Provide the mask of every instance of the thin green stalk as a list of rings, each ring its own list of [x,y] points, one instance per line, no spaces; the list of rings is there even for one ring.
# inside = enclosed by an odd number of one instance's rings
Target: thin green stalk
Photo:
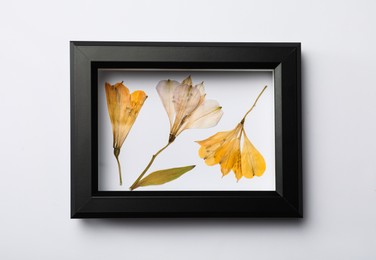
[[[172,143],[172,141],[170,141],[170,142],[158,151],[158,152],[153,155],[150,161],[146,167],[140,175],[132,185],[130,188],[130,190],[133,190],[138,187],[137,186],[138,183],[146,173],[149,169],[153,163],[156,157]]]
[[[119,173],[120,185],[122,185],[122,178],[121,167],[120,162],[117,156],[116,159],[117,160]]]
[[[246,117],[253,109],[256,105],[257,102],[267,87],[268,86],[265,86],[256,99],[253,105],[252,106],[246,113],[241,121],[242,125],[244,122]]]
[[[121,167],[120,162],[118,157],[120,153],[120,149],[116,148],[114,148],[114,154],[117,161],[118,167],[119,177],[120,181],[120,185],[122,185],[122,178]]]

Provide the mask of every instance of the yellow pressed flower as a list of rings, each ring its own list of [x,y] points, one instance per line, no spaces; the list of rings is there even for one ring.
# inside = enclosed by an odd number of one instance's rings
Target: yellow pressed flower
[[[144,170],[130,188],[132,190],[138,187],[138,184],[151,166],[157,156],[172,143],[179,134],[186,129],[195,128],[207,128],[215,126],[219,121],[223,114],[222,108],[216,100],[205,100],[206,94],[204,88],[203,82],[193,86],[191,77],[189,76],[180,83],[174,80],[161,80],[156,87],[158,93],[161,99],[170,121],[170,131],[168,143],[156,153],[153,155],[151,160]]]
[[[266,164],[264,159],[260,152],[254,147],[245,133],[244,124],[246,117],[255,106],[258,100],[266,88],[266,85],[255,101],[252,107],[247,112],[239,124],[231,131],[220,132],[202,141],[197,141],[201,146],[199,150],[199,156],[204,159],[206,164],[210,166],[218,164],[220,165],[221,171],[223,176],[227,175],[232,170],[239,181],[243,176],[246,178],[251,178],[254,176],[261,176],[264,172],[266,168]],[[240,149],[242,135],[244,138],[242,149]]]
[[[105,88],[107,103],[108,110],[113,132],[113,142],[114,154],[118,164],[120,183],[122,186],[122,181],[121,168],[120,163],[118,157],[120,153],[120,150],[135,121],[142,106],[147,97],[144,91],[138,90],[130,94],[129,90],[122,82],[112,85],[106,82],[105,84]]]

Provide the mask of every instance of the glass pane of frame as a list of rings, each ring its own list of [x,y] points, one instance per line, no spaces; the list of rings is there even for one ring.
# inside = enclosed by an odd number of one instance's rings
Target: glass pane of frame
[[[193,129],[184,129],[166,149],[158,155],[144,177],[155,171],[172,168],[195,165],[195,167],[178,178],[163,184],[138,187],[134,192],[141,191],[276,191],[275,156],[275,122],[274,79],[273,70],[252,70],[186,69],[182,70],[172,69],[98,69],[98,191],[129,191],[129,187],[134,183],[151,159],[152,155],[168,143],[171,127],[168,115],[156,88],[161,80],[173,80],[180,83],[190,75],[192,82],[192,87],[203,82],[205,93],[204,101],[211,102],[216,101],[222,107],[223,115],[215,126],[206,128],[208,121],[213,120],[210,115],[202,114],[207,117]],[[114,127],[118,130],[115,134],[118,138],[121,131],[130,130],[120,150],[118,157],[121,166],[122,184],[120,186],[118,166],[114,153],[113,140],[113,131],[106,99],[105,82],[113,85],[122,82],[131,93],[137,90],[142,90],[148,96],[138,114],[133,125],[128,125],[126,130]],[[225,146],[231,139],[218,146],[215,144],[205,148],[214,150],[206,153],[204,158],[200,158],[199,154],[200,144],[194,141],[204,140],[219,132],[234,130],[246,113],[253,105],[265,86],[267,87],[258,100],[256,105],[246,117],[243,129],[234,134],[232,139],[240,139],[240,142],[234,141],[221,156],[220,147]],[[240,157],[240,173],[235,174],[236,162],[235,155],[238,149],[243,150],[243,144],[245,139],[244,132],[256,151],[252,150],[241,152]],[[186,112],[192,116],[195,109],[185,105]],[[204,159],[210,163],[210,156],[217,162],[210,166],[205,163]],[[265,171],[258,168],[263,167],[260,154],[266,165]],[[174,115],[172,123],[179,120],[179,115]],[[251,165],[241,167],[242,160],[244,165],[249,161]],[[175,89],[175,94],[170,98],[174,99],[179,92]],[[226,168],[231,168],[230,172],[226,173]],[[173,100],[175,106],[179,101]],[[181,85],[174,88],[182,88]]]

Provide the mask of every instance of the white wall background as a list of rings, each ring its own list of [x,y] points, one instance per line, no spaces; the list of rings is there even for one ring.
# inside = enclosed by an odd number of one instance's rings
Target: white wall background
[[[1,1],[0,6],[0,122],[0,259],[256,259],[376,259],[376,136],[375,108],[376,92],[375,82],[376,58],[375,14],[376,6],[375,1],[215,1],[91,1]],[[304,158],[305,218],[301,220],[102,220],[69,220],[70,149],[69,86],[69,40],[207,41],[302,41]]]

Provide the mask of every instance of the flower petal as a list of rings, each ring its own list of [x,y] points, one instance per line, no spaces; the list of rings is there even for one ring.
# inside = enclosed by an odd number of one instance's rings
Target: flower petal
[[[215,134],[204,140],[200,141],[195,141],[202,146],[206,146],[207,147],[217,143],[221,143],[225,141],[228,135],[234,131],[232,130],[228,131],[219,132]]]
[[[221,143],[216,143],[208,147],[206,147],[202,146],[199,150],[199,156],[204,159],[206,164],[210,166],[218,163],[215,159],[214,155],[217,150],[221,145]]]
[[[124,122],[127,115],[127,110],[130,106],[130,95],[129,91],[127,87],[121,83],[116,83],[114,86],[106,82],[105,85],[106,97],[109,115],[112,126],[113,134],[113,148],[120,148],[125,138],[123,134],[122,135]]]
[[[121,118],[121,134],[120,132],[121,140],[124,142],[132,127],[147,97],[147,96],[144,91],[138,90],[131,94],[130,101],[130,103],[123,115],[123,118]]]
[[[220,162],[219,163],[221,167],[221,171],[223,175],[227,175],[230,172],[237,160],[240,152],[240,138],[234,138],[229,141],[230,142],[225,142],[217,151],[214,156],[217,162],[218,161]]]
[[[206,164],[210,166],[217,164],[217,163],[214,157],[215,153],[220,146],[226,141],[227,137],[233,131],[227,131],[223,132],[220,132],[204,140],[200,141],[195,141],[201,145],[201,146],[199,150],[199,156],[204,159]]]
[[[242,129],[242,125],[238,124],[225,138],[218,148],[215,152],[214,156],[215,162],[220,164],[221,166],[221,171],[223,175],[225,175],[229,173],[236,161],[237,154],[237,150],[241,149],[240,148],[240,138],[239,133]]]
[[[174,123],[171,130],[171,134],[177,136],[180,129],[191,114],[200,104],[201,99],[200,92],[198,89],[188,85],[180,85],[175,88],[173,95],[173,101],[176,114]]]
[[[134,123],[143,104],[147,97],[145,93],[145,92],[139,90],[134,92],[130,95],[130,100],[126,107],[125,106],[121,112],[121,113],[119,121],[119,125],[118,142],[117,146],[121,147],[129,133]]]
[[[237,158],[235,163],[232,169],[237,179],[237,180],[241,179],[243,175],[242,172],[241,156],[240,149],[237,152]],[[239,149],[240,147],[240,142],[239,144]]]
[[[181,131],[185,129],[194,128],[209,128],[214,126],[217,125],[223,114],[223,112],[217,101],[213,100],[207,100],[203,103],[192,113],[183,129]]]
[[[206,164],[211,166],[217,164],[222,160],[222,156],[225,156],[226,150],[222,150],[231,140],[238,137],[239,132],[242,128],[242,124],[238,124],[233,130],[229,131],[219,132],[212,136],[204,140],[200,141],[195,141],[202,146],[199,148],[199,156],[204,159]]]
[[[188,85],[179,85],[179,86],[175,88],[175,90],[173,94],[173,100],[175,109],[177,116],[182,112],[184,116],[189,115],[198,107],[200,99],[200,93],[199,89],[193,87]]]
[[[138,91],[134,91],[131,95],[131,106],[133,110],[136,115],[138,114],[147,97],[146,93],[145,92],[141,90],[136,90]]]
[[[204,86],[204,82],[201,82],[201,83],[194,86],[198,89],[199,89],[201,96],[205,96],[206,95]]]
[[[185,85],[192,86],[192,79],[190,74],[188,77],[183,80],[181,84]]]
[[[170,127],[171,129],[174,121],[175,114],[175,110],[173,100],[173,95],[176,87],[180,85],[180,83],[176,81],[172,80],[163,80],[158,83],[158,84],[156,88],[159,95],[161,99],[165,109],[168,115],[170,123]]]
[[[260,152],[256,149],[250,141],[244,131],[244,141],[241,156],[241,162],[242,172],[243,176],[247,178],[251,178],[255,175],[257,176],[261,176],[264,172],[266,168],[266,164],[264,159]]]

